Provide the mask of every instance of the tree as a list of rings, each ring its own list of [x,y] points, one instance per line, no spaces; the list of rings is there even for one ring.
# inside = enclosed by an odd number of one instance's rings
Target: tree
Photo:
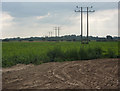
[[[109,40],[113,39],[112,36],[108,35],[105,37]]]

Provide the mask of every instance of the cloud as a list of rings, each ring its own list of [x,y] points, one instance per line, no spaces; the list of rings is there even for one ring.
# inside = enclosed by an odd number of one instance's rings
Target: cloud
[[[2,16],[1,20],[2,22],[2,26],[3,28],[7,28],[12,26],[16,23],[14,21],[13,23],[14,17],[12,17],[9,13],[5,12],[2,12]]]
[[[52,24],[51,26],[51,24],[40,22],[37,21],[40,20],[40,19],[37,20],[36,17],[27,17],[17,18],[12,16],[7,12],[3,12],[2,17],[2,38],[18,37],[24,37],[39,36],[46,36],[48,35],[48,31],[54,26],[56,25]],[[45,18],[50,16],[50,13],[46,14],[48,15],[42,16]]]
[[[23,37],[40,36],[47,36],[50,34],[47,32],[52,31],[54,35],[54,32],[53,27],[57,26],[61,26],[60,35],[73,34],[80,35],[80,19],[79,12],[77,15],[75,12],[71,13],[64,14],[60,13],[51,13],[51,12],[46,14],[46,15],[41,16],[25,17],[17,18],[10,15],[9,13],[5,12],[4,11],[2,20],[3,22],[3,26],[4,26],[2,30],[3,30],[2,35],[3,33],[3,38],[10,37]],[[118,21],[118,10],[116,9],[108,9],[110,10],[105,10],[97,11],[94,13],[89,14],[89,30],[90,28],[89,34],[93,36],[105,36],[109,34],[114,36],[118,34],[118,25],[117,27]],[[86,14],[84,14],[84,30],[84,35],[86,35]]]
[[[118,35],[118,10],[116,9],[108,9],[110,10],[105,10],[97,11],[94,13],[89,13],[89,34],[93,36],[99,36],[114,35]],[[70,29],[72,29],[80,31],[80,29],[78,30],[78,29],[80,26],[80,15],[78,14],[77,13],[75,17],[75,15],[69,18],[69,21],[74,22],[71,24],[73,24],[72,28]],[[87,23],[86,20],[87,22],[86,18],[86,14],[84,14],[83,19],[83,25],[84,31],[83,29],[83,33],[85,36],[87,31],[86,26],[87,26],[86,23]],[[72,30],[68,32],[73,32]]]
[[[94,30],[90,32],[94,35],[99,35],[103,36],[108,35],[118,35],[118,10],[116,9],[109,9],[111,10],[107,10],[99,11],[93,14],[93,16],[91,13],[91,20],[90,18],[91,25],[90,23],[91,27],[91,30]]]
[[[16,25],[16,22],[14,22],[15,17],[13,17],[7,12],[2,12],[2,18],[0,18],[1,23],[0,28],[2,29],[1,33],[2,31],[2,38],[4,36],[8,36],[9,38],[8,34],[9,36],[11,32],[10,31],[14,29]]]
[[[50,13],[46,14],[48,15],[40,16],[36,16],[36,20],[37,18],[38,20],[46,18],[50,16]]]

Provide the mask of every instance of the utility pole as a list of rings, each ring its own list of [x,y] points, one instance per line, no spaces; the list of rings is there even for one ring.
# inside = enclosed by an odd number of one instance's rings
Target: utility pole
[[[58,36],[59,38],[60,31],[60,27],[58,27]]]
[[[83,11],[81,6],[81,42],[82,44],[82,40],[83,28],[83,22],[82,13]]]
[[[52,32],[49,32],[49,37],[52,37]]]
[[[88,35],[89,31],[88,28],[89,30],[88,18],[88,6],[87,9],[87,45],[89,41],[88,37],[89,33]]]
[[[89,26],[88,17],[88,13],[91,12],[95,12],[95,10],[90,10],[88,9],[93,7],[92,6],[90,7],[81,7],[77,6],[75,7],[79,10],[75,10],[75,12],[80,12],[81,16],[80,20],[81,18],[80,24],[81,22],[81,43],[83,43],[83,37],[82,39],[83,33],[83,12],[87,12],[87,45],[89,41],[88,37],[89,35],[88,36],[89,30]],[[84,8],[88,10],[83,10]]]
[[[60,33],[60,27],[54,27],[55,32],[55,36],[58,37],[59,37]]]
[[[50,31],[49,33],[49,38],[50,36]]]
[[[55,33],[55,37],[57,37],[57,27],[54,27]]]
[[[52,31],[51,33],[51,38],[52,36]]]

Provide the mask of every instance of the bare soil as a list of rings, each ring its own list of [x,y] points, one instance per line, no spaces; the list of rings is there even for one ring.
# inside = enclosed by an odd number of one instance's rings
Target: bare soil
[[[31,64],[27,65],[19,64],[10,68],[3,68],[2,73],[2,79],[3,89],[58,89],[56,88],[61,89],[117,89],[118,87],[118,59],[95,59],[97,60],[78,61],[74,61],[58,62],[54,62],[46,63],[39,65],[33,65]]]

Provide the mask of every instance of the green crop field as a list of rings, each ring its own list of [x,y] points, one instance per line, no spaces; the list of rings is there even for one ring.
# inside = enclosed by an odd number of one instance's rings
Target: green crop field
[[[82,44],[79,42],[3,42],[2,45],[2,66],[5,67],[9,67],[18,64],[18,63],[27,64],[33,63],[34,64],[40,64],[46,62],[59,61],[63,61],[80,60],[90,59],[103,58],[114,58],[118,57],[118,42],[91,42],[88,44]]]

